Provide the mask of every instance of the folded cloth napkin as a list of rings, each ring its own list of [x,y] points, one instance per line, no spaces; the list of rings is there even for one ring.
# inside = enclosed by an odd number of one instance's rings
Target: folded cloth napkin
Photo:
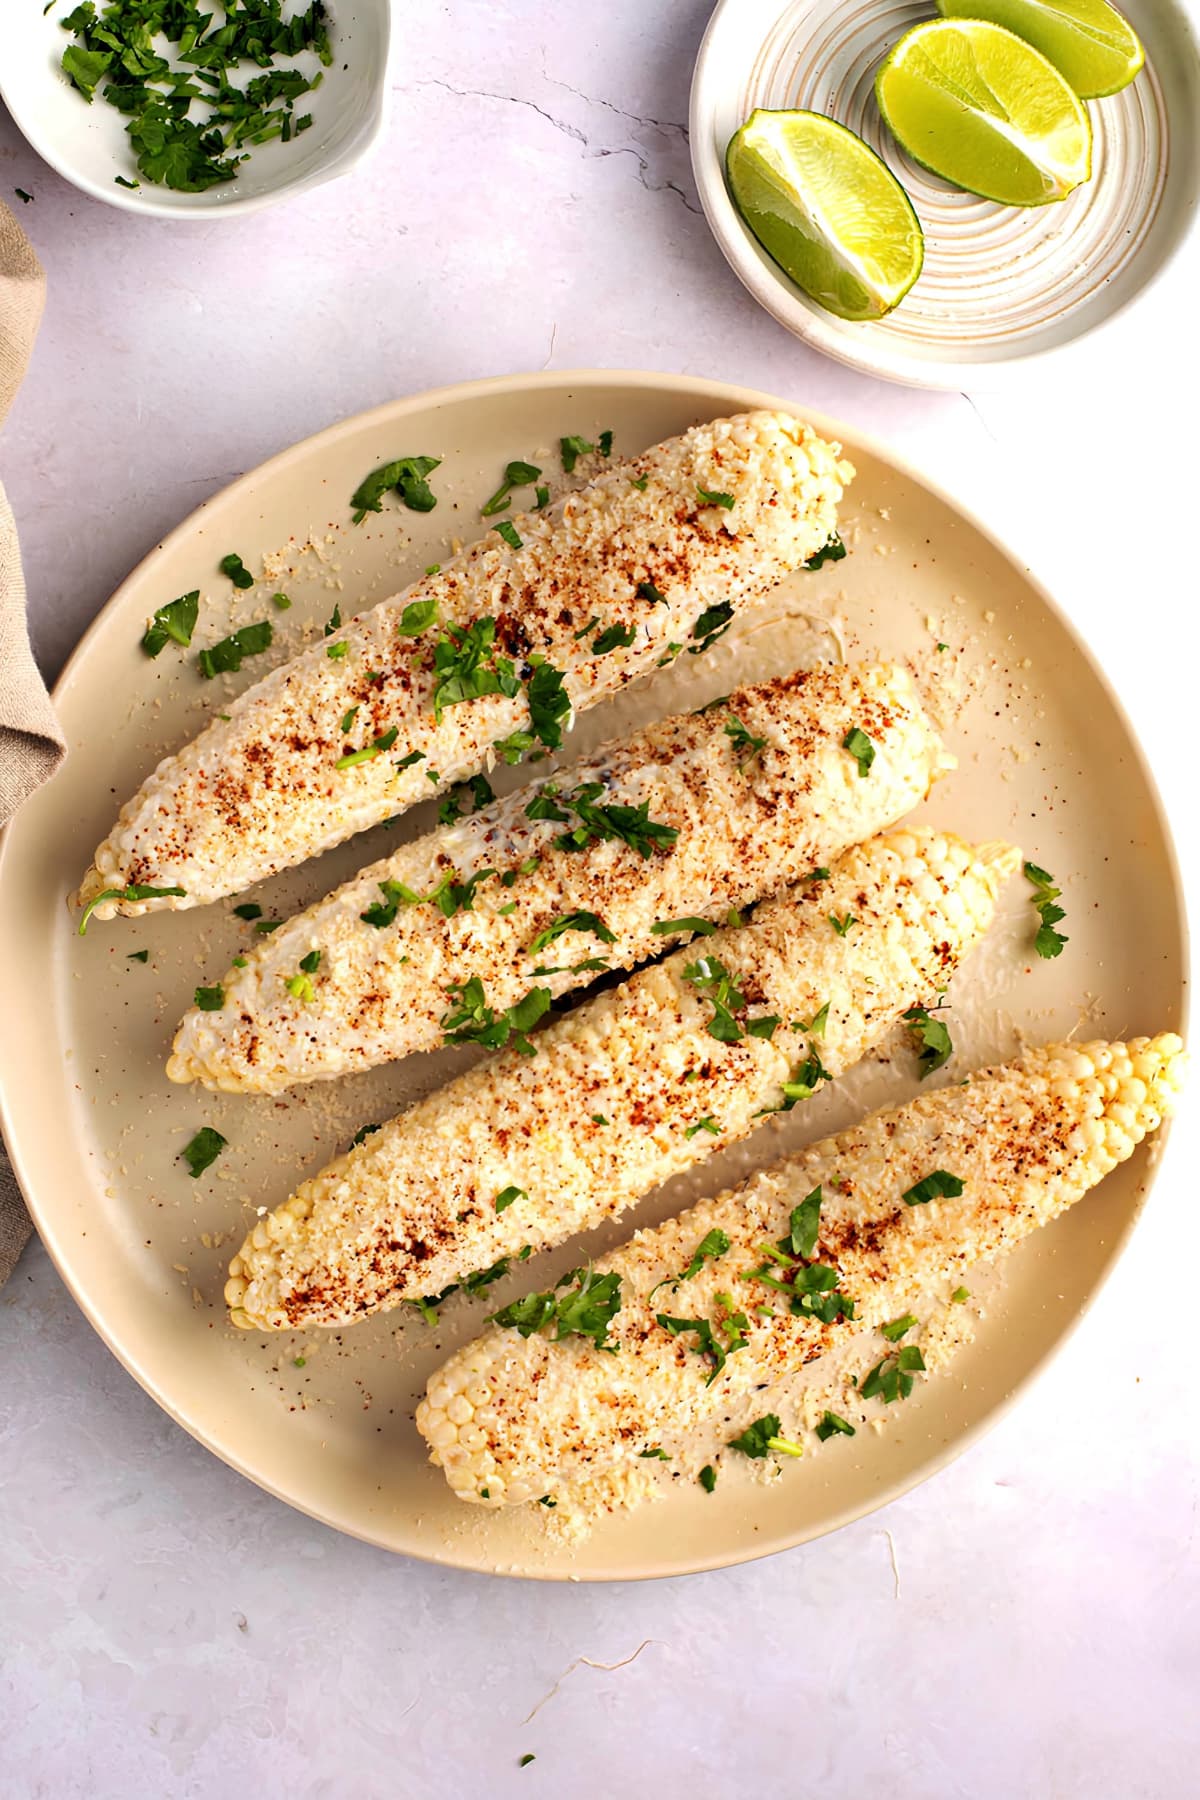
[[[0,484],[0,829],[23,802],[56,770],[65,754],[65,743],[30,649],[25,618],[25,592],[14,520],[4,490]],[[5,416],[26,369],[41,315],[44,299],[44,276],[35,254],[8,207],[0,201],[0,423]],[[31,1230],[9,1163],[0,1144],[0,1287],[11,1273]]]

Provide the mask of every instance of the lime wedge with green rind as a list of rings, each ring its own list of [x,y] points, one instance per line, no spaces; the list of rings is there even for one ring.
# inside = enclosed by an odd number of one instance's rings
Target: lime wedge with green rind
[[[1132,82],[1144,64],[1144,48],[1125,18],[1105,0],[938,0],[939,9],[944,17],[983,19],[1008,29],[1031,44],[1054,65],[1080,98],[1095,98],[1114,94]]]
[[[727,181],[738,212],[759,243],[800,289],[825,309],[849,320],[877,320],[897,305],[920,275],[924,251],[922,229],[906,193],[879,157],[851,130],[820,114],[803,110],[756,110],[734,135],[726,152]]]
[[[937,19],[916,26],[902,38],[878,70],[875,86],[880,112],[895,138],[915,161],[963,189],[1001,203],[1028,206],[1062,200],[1090,175],[1091,128],[1082,102],[1055,67],[1026,41],[1000,26],[976,19]]]

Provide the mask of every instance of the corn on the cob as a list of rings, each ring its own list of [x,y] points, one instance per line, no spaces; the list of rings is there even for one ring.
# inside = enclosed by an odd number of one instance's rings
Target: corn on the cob
[[[596,967],[629,968],[691,935],[683,920],[716,921],[783,888],[853,844],[894,824],[924,797],[946,759],[906,672],[893,664],[802,671],[730,694],[726,703],[661,722],[547,782],[538,783],[397,851],[284,925],[224,977],[221,1008],[189,1011],[178,1029],[169,1077],[233,1091],[278,1092],[297,1082],[336,1076],[440,1045],[447,990],[479,977],[495,1010],[515,1005],[535,980],[545,980],[555,998],[591,980]],[[599,805],[647,809],[675,838],[644,855],[633,831],[563,849],[563,833],[578,822],[562,803],[594,784]],[[866,779],[845,743],[856,730],[868,737],[874,754]],[[309,985],[295,982],[296,972],[316,951],[321,959]],[[538,794],[558,797],[547,819],[527,811]],[[442,895],[440,903],[394,904],[400,889],[410,895]]]
[[[551,1496],[631,1466],[647,1446],[660,1447],[672,1470],[696,1476],[751,1420],[778,1405],[762,1388],[796,1375],[840,1341],[897,1319],[937,1282],[948,1293],[971,1263],[999,1255],[1063,1212],[1130,1154],[1170,1111],[1182,1078],[1182,1045],[1169,1034],[1122,1043],[1053,1046],[866,1120],[632,1240],[595,1264],[594,1276],[619,1275],[619,1307],[606,1329],[614,1354],[579,1334],[558,1341],[495,1324],[436,1371],[416,1415],[418,1427],[458,1496],[494,1506]],[[853,1302],[853,1319],[798,1312],[787,1263],[836,1270],[837,1292]],[[729,1313],[724,1295],[745,1315],[737,1334],[744,1339],[709,1383],[713,1358],[696,1355],[698,1333],[669,1331],[656,1321],[659,1313],[710,1321],[724,1347]],[[820,1189],[819,1233],[805,1256],[766,1264],[784,1289],[745,1276],[764,1265],[763,1248],[791,1238],[793,1210]],[[919,1203],[904,1199],[935,1170],[962,1178],[962,1194]],[[679,1279],[708,1233],[722,1231],[729,1243],[684,1282]],[[863,1372],[890,1347],[880,1338],[864,1355]]]
[[[1000,881],[1016,867],[1017,853],[1001,845],[975,850],[950,836],[914,831],[874,840],[840,857],[828,874],[760,907],[750,925],[722,931],[634,975],[623,987],[593,999],[540,1035],[532,1056],[511,1050],[461,1076],[331,1164],[256,1226],[232,1264],[226,1294],[235,1324],[266,1329],[343,1324],[383,1308],[439,1292],[527,1246],[542,1249],[619,1212],[661,1182],[751,1131],[763,1112],[800,1099],[859,1059],[909,1007],[931,997],[990,922]]]
[[[507,539],[495,532],[394,599],[382,603],[251,687],[186,749],[163,761],[127,806],[84,877],[79,898],[87,904],[106,894],[95,915],[201,905],[299,863],[429,796],[431,773],[445,784],[486,767],[497,743],[536,724],[530,698],[537,693],[551,743],[564,726],[562,704],[581,711],[655,668],[682,648],[697,649],[744,607],[819,550],[835,532],[837,503],[852,472],[837,450],[790,415],[760,412],[702,425],[606,472],[546,510],[516,518]],[[140,898],[120,892],[133,886],[178,887],[183,894]]]

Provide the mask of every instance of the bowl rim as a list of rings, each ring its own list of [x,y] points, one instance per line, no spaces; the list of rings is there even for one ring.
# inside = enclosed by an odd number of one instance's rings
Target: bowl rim
[[[860,335],[857,347],[845,321],[838,320],[801,296],[784,272],[771,263],[737,213],[727,188],[722,157],[716,150],[709,125],[713,108],[709,96],[715,41],[740,0],[717,0],[697,52],[689,94],[688,129],[692,170],[705,220],[728,264],[748,292],[787,332],[843,365],[900,385],[944,391],[999,384],[1013,371],[1039,366],[1047,357],[1070,355],[1084,341],[1093,343],[1157,287],[1172,264],[1197,237],[1200,224],[1200,192],[1194,193],[1175,237],[1140,286],[1090,325],[1077,326],[1064,341],[973,362],[917,357],[900,350],[880,349],[877,343]],[[1187,44],[1193,66],[1200,72],[1200,22],[1174,0],[1158,0]]]

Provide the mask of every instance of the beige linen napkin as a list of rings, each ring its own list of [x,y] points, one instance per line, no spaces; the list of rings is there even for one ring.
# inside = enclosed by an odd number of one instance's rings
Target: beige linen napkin
[[[0,828],[59,765],[65,753],[65,743],[30,650],[25,619],[25,590],[15,526],[4,490],[0,484]],[[0,423],[5,416],[25,372],[41,315],[44,299],[44,276],[35,254],[8,207],[0,201]],[[0,1287],[11,1273],[31,1230],[8,1160],[0,1144]],[[0,1022],[0,1030],[12,1030],[12,1021]]]

